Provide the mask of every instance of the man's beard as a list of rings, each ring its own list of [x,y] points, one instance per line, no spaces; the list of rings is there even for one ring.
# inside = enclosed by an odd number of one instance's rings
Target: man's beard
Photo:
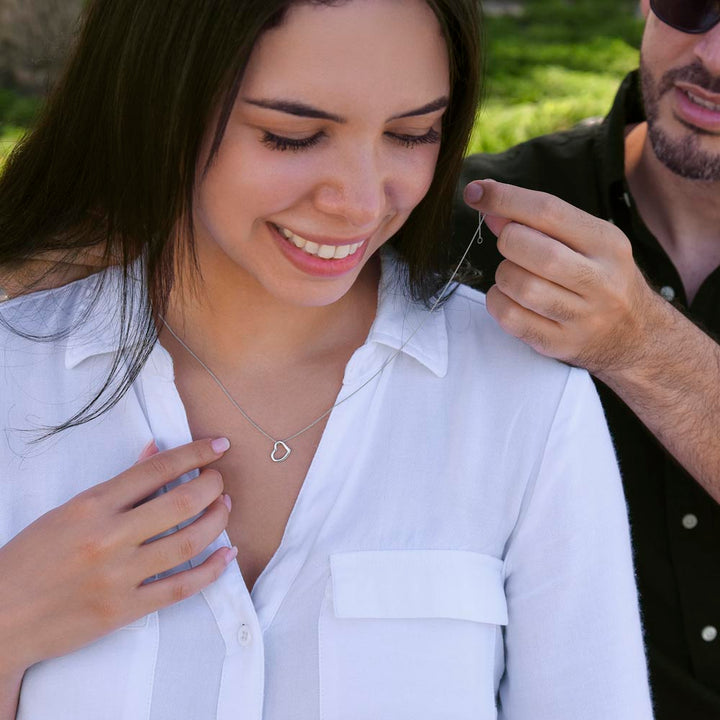
[[[674,173],[686,179],[713,182],[720,181],[720,152],[714,153],[703,150],[700,145],[701,137],[710,134],[696,128],[689,128],[686,136],[679,139],[671,137],[659,125],[659,104],[662,97],[674,89],[674,83],[679,80],[690,83],[714,93],[720,92],[720,78],[714,78],[699,60],[690,65],[666,72],[658,83],[654,81],[649,69],[641,59],[640,69],[644,104],[648,126],[648,134],[653,150],[659,161]]]

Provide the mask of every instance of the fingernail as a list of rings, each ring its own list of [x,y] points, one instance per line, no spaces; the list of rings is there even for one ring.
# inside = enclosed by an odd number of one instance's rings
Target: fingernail
[[[211,447],[213,451],[217,454],[221,454],[228,450],[230,446],[230,441],[226,438],[220,438],[214,439],[211,443]]]
[[[226,564],[228,564],[236,558],[238,554],[238,547],[234,546],[228,550],[230,551],[226,551],[225,556]]]
[[[221,498],[223,502],[226,506],[229,512],[232,510],[232,501],[229,495],[227,494],[223,494]]]
[[[153,438],[142,450],[138,458],[138,462],[139,462],[157,453],[158,449],[156,443]]]
[[[468,203],[473,203],[478,202],[482,198],[484,191],[483,187],[479,183],[473,182],[466,186],[464,193],[464,200]]]

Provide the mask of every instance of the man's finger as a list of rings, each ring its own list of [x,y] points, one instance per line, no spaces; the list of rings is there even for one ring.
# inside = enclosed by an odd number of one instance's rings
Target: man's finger
[[[467,203],[480,212],[526,225],[558,240],[577,252],[590,256],[600,252],[607,245],[608,241],[619,233],[612,225],[581,210],[549,194],[526,189],[492,180],[483,180],[470,183],[465,189],[464,196]]]
[[[523,341],[539,353],[548,356],[557,357],[553,352],[555,338],[561,328],[556,322],[540,316],[519,304],[504,294],[495,284],[488,292],[486,301],[488,312],[508,334]]]
[[[532,273],[583,297],[587,295],[589,288],[596,286],[599,281],[597,262],[571,249],[566,245],[532,228],[513,222],[507,222],[500,234],[497,243],[498,250],[506,259]]]
[[[512,262],[505,260],[499,266],[496,272],[495,281],[498,288],[506,296],[523,307],[544,318],[560,323],[567,323],[575,321],[580,317],[584,307],[582,298],[563,287],[528,271]]]

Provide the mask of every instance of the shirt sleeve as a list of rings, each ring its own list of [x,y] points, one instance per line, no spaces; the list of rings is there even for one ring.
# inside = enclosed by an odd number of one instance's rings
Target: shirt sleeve
[[[652,713],[633,568],[626,507],[614,451],[595,388],[586,372],[572,368],[548,436],[547,446],[534,482],[529,488],[506,553],[506,590],[509,618],[505,634],[505,672],[499,690],[499,719],[504,720],[651,720]]]

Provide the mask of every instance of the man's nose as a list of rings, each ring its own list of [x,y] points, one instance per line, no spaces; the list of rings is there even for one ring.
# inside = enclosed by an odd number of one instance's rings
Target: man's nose
[[[720,77],[720,23],[698,38],[694,51],[696,56],[700,60],[710,73],[716,78]]]

